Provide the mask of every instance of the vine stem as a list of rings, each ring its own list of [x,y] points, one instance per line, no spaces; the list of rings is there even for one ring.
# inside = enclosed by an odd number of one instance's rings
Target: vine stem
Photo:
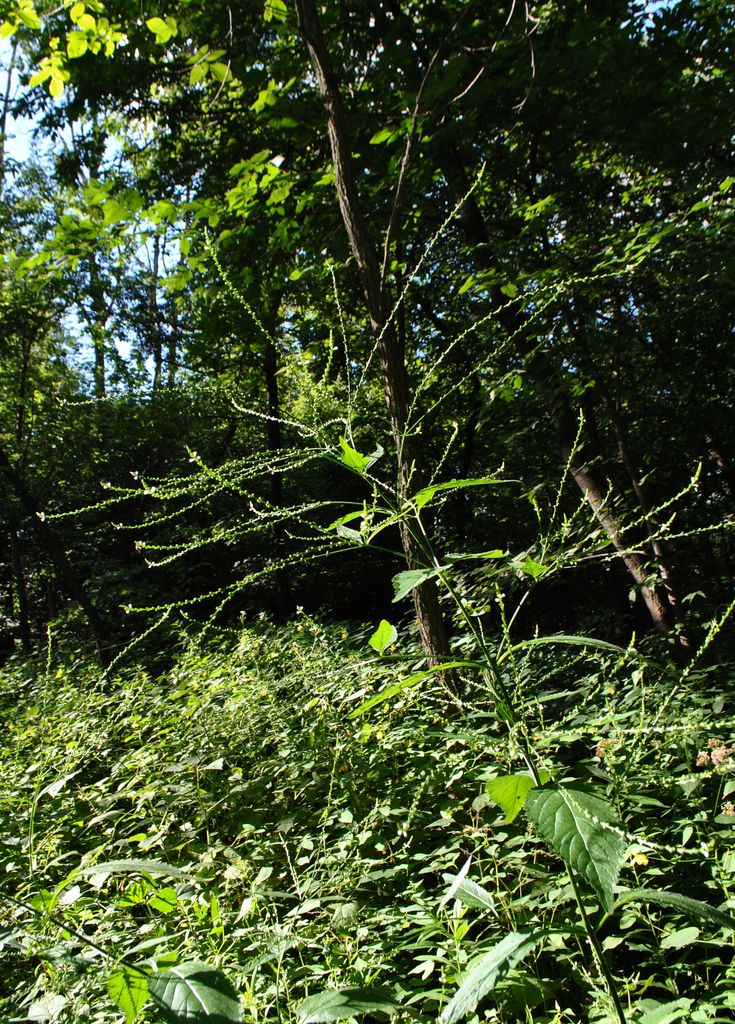
[[[624,1011],[613,975],[604,958],[602,947],[585,909],[572,868],[567,864],[567,871],[578,907],[589,939],[593,949],[601,971],[605,979],[609,993],[611,997],[621,1024],[627,1024]]]

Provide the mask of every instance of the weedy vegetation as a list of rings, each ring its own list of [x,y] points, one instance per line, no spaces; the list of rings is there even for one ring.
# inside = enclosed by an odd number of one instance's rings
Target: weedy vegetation
[[[309,1024],[358,1019],[526,1022],[616,1021],[643,1024],[732,1020],[734,1007],[735,787],[731,668],[717,656],[730,606],[707,625],[695,656],[678,668],[664,642],[649,638],[625,648],[590,636],[519,632],[516,618],[529,594],[584,558],[607,550],[583,512],[561,514],[561,487],[548,513],[538,510],[538,543],[518,555],[501,549],[438,556],[426,518],[440,502],[472,485],[499,487],[505,476],[431,484],[401,499],[378,471],[383,449],[364,456],[352,441],[352,416],[322,423],[313,410],[335,398],[323,382],[309,391],[310,436],[318,454],[358,478],[366,499],[335,519],[332,502],[263,512],[268,528],[277,518],[309,538],[313,558],[350,546],[373,547],[402,518],[422,548],[423,565],[395,574],[396,623],[414,586],[436,579],[454,622],[453,661],[429,669],[411,625],[335,623],[300,611],[284,624],[261,617],[224,630],[211,617],[204,630],[163,631],[170,609],[105,671],[51,628],[42,660],[13,655],[2,669],[2,1010],[7,1021],[156,1020],[218,1024],[278,1019]],[[252,462],[220,472],[198,461],[199,473],[186,486],[198,498],[207,487],[242,490],[256,472]],[[165,517],[182,484],[176,481],[154,488]],[[163,642],[179,651],[164,672],[150,669]]]

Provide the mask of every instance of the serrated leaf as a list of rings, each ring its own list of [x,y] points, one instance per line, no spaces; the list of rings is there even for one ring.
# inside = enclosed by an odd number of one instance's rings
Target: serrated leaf
[[[683,998],[678,1000],[656,1006],[639,1018],[638,1024],[671,1024],[683,1016],[690,1008],[692,1004],[692,999]]]
[[[486,791],[492,800],[501,807],[506,816],[506,823],[511,823],[522,809],[527,793],[537,785],[530,775],[524,773],[511,776],[506,776],[492,780],[486,784]],[[551,780],[547,772],[541,772],[542,785]]]
[[[161,876],[184,879],[191,877],[191,873],[185,872],[173,866],[155,860],[129,859],[103,862],[93,865],[80,868],[78,873],[84,875],[121,873],[136,873],[144,875]]]
[[[110,998],[126,1016],[126,1024],[131,1024],[138,1014],[148,998],[148,980],[146,976],[127,967],[123,967],[112,974],[107,980],[107,990]]]
[[[409,594],[411,590],[430,579],[438,575],[439,572],[449,568],[449,566],[438,567],[415,570],[406,570],[393,577],[392,581],[394,588],[394,596],[391,603],[395,603]]]
[[[325,1022],[344,1021],[352,1017],[370,1013],[381,1012],[389,1015],[393,1015],[406,1009],[394,999],[388,990],[377,988],[360,988],[356,987],[325,991],[304,1000],[296,1007],[296,1012],[305,1024],[325,1024]]]
[[[718,926],[735,930],[735,919],[714,907],[678,893],[641,888],[629,891],[619,896],[616,902],[616,908],[631,902],[653,903],[658,905],[669,906]]]
[[[167,970],[150,975],[148,981],[149,995],[163,1017],[170,1024],[238,1024],[242,1016],[242,1008],[238,994],[231,982],[220,972],[204,962],[193,961],[180,964]]]
[[[344,438],[340,436],[339,441],[342,448],[342,452],[341,461],[350,469],[363,476],[370,462],[369,457],[364,456],[354,449],[349,444]]]
[[[370,638],[368,642],[371,647],[376,650],[382,655],[385,649],[396,641],[398,635],[396,628],[385,620],[381,620],[380,624],[375,632]]]
[[[478,1004],[516,965],[525,956],[535,948],[543,937],[544,933],[539,931],[523,931],[510,933],[472,968],[457,992],[441,1014],[442,1024],[454,1024],[469,1014],[473,1013]]]
[[[622,838],[616,832],[604,827],[602,823],[611,824],[617,823],[617,818],[612,807],[587,786],[577,784],[565,786],[557,785],[531,789],[526,796],[524,807],[527,816],[538,828],[554,852],[574,871],[583,877],[594,887],[606,912],[612,915],[615,901],[613,893],[625,855],[625,845]]]

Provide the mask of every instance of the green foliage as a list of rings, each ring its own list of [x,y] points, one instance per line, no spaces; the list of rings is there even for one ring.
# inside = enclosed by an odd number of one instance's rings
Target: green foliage
[[[584,877],[596,890],[606,913],[611,914],[615,906],[614,891],[625,854],[625,845],[619,833],[619,823],[612,807],[589,787],[577,785],[558,785],[532,790],[526,795],[524,806],[529,819],[537,826],[550,846],[569,868]]]

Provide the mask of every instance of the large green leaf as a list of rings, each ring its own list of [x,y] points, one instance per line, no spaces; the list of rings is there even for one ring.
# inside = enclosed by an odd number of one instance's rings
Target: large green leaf
[[[486,790],[491,799],[502,808],[506,816],[506,823],[511,823],[520,811],[523,806],[527,793],[537,785],[534,780],[529,774],[516,774],[518,775],[500,777],[487,783]],[[541,776],[542,785],[550,780],[550,775],[542,771]]]
[[[107,988],[110,998],[126,1016],[126,1024],[131,1024],[136,1017],[148,998],[148,990],[147,977],[142,973],[124,966],[110,975],[107,984]]]
[[[477,1005],[516,965],[525,956],[535,948],[544,936],[542,931],[522,931],[510,933],[472,968],[456,993],[441,1015],[442,1024],[454,1024],[469,1014],[473,1013]]]
[[[82,867],[78,874],[87,875],[122,873],[136,873],[146,876],[160,876],[183,879],[191,877],[191,873],[185,872],[173,866],[155,860],[129,859],[102,862],[94,865]]]
[[[302,1001],[296,1008],[296,1012],[305,1024],[325,1024],[325,1022],[344,1021],[351,1017],[378,1012],[393,1015],[406,1009],[394,999],[389,991],[378,988],[359,988],[358,987],[323,991]]]
[[[636,651],[630,651],[608,642],[589,637],[560,634],[531,639],[522,641],[509,648],[497,658],[499,664],[513,653],[527,648],[546,645],[561,644],[586,647],[608,651],[623,655],[638,656]]]
[[[148,990],[160,1013],[169,1024],[238,1024],[242,1015],[242,1009],[238,994],[231,982],[220,972],[204,962],[191,961],[180,964],[173,968],[149,975]]]
[[[630,902],[652,903],[665,906],[670,906],[694,917],[704,920],[721,928],[727,928],[735,931],[735,919],[714,907],[708,904],[674,892],[644,889],[635,889],[619,895],[615,905],[616,909]]]
[[[348,718],[354,718],[378,704],[407,689],[415,686],[423,680],[440,673],[455,668],[482,668],[483,666],[477,663],[466,661],[454,661],[441,664],[425,671],[414,674],[385,689],[362,704],[348,715]]]
[[[396,628],[385,620],[381,620],[380,624],[375,632],[370,638],[368,642],[370,646],[376,650],[382,655],[386,647],[394,643],[398,636]]]
[[[480,479],[461,479],[448,481],[440,484],[431,485],[418,491],[411,499],[419,511],[439,492],[459,490],[472,486],[505,485],[518,481],[506,480],[500,480],[493,478],[482,478]]]
[[[392,581],[395,593],[394,592],[393,603],[397,602],[410,593],[410,591],[428,580],[437,576],[439,572],[448,569],[450,566],[441,566],[422,569],[410,570],[405,570],[394,576]]]
[[[572,869],[588,881],[595,889],[606,912],[610,915],[614,910],[614,890],[625,854],[625,845],[620,835],[603,824],[617,825],[617,818],[613,809],[606,801],[598,797],[590,787],[579,784],[564,786],[558,785],[532,789],[526,796],[524,808],[528,817],[538,828],[555,853]]]

